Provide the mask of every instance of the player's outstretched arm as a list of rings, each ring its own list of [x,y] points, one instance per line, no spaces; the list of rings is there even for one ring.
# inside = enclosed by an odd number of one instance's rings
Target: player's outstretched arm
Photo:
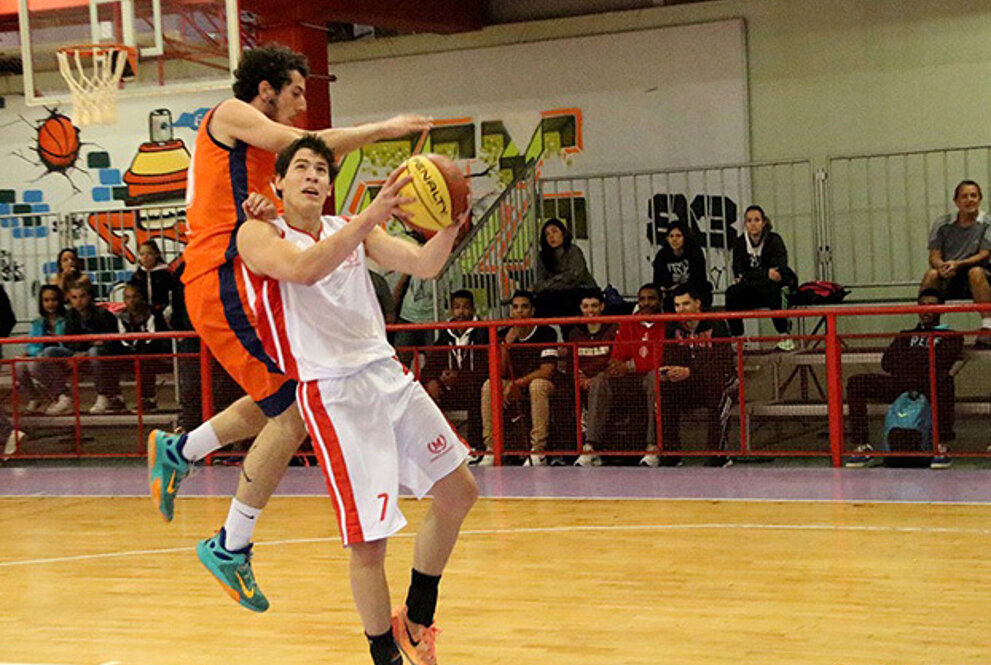
[[[470,192],[468,192],[468,202],[462,215],[455,223],[437,232],[428,242],[421,246],[392,236],[380,228],[373,230],[365,241],[366,250],[371,258],[383,267],[423,279],[435,278],[444,266],[450,254],[460,229],[470,214]]]
[[[338,158],[352,151],[379,140],[397,138],[428,130],[433,126],[430,118],[414,114],[402,114],[383,121],[369,123],[353,127],[324,129],[316,133],[334,150]]]
[[[278,152],[308,131],[276,122],[251,105],[238,99],[229,99],[221,104],[212,116],[210,130],[214,138],[231,147],[237,140],[271,152]],[[329,128],[316,132],[334,151],[338,158],[347,153],[378,140],[399,137],[427,130],[432,126],[431,120],[423,116],[408,114],[394,117],[387,120],[346,128]]]

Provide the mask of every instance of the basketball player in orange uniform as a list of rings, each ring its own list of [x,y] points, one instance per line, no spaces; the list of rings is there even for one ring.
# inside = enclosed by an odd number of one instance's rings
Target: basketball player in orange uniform
[[[307,432],[294,402],[295,382],[285,376],[266,354],[255,331],[253,317],[245,306],[245,287],[236,241],[237,229],[253,210],[248,196],[257,192],[274,200],[275,154],[305,133],[289,123],[306,108],[305,90],[308,67],[305,57],[279,44],[246,50],[235,73],[234,96],[208,111],[199,128],[188,180],[187,213],[190,241],[184,253],[186,306],[193,325],[215,357],[248,394],[189,434],[175,435],[153,430],[149,438],[149,480],[153,499],[166,521],[172,520],[177,487],[195,462],[227,443],[256,438],[242,465],[238,488],[223,530],[215,537],[202,542],[197,549],[203,563],[237,602],[255,611],[265,611],[269,604],[256,585],[250,563],[251,539],[257,519]],[[431,121],[418,115],[402,115],[378,123],[316,132],[339,156],[380,139],[400,137],[429,129]]]

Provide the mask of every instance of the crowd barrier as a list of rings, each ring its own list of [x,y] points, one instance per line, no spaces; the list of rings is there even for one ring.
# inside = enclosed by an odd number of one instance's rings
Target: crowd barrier
[[[683,320],[781,317],[824,321],[820,334],[794,334],[795,351],[778,351],[779,337],[744,337],[709,340],[701,344],[666,338],[645,346],[658,365],[665,365],[677,346],[689,346],[697,358],[719,350],[726,369],[726,402],[700,409],[705,385],[674,396],[656,372],[646,382],[614,380],[609,403],[594,414],[589,414],[589,383],[578,372],[585,343],[568,342],[540,345],[557,351],[548,399],[550,414],[543,459],[573,462],[589,442],[590,418],[601,433],[593,451],[608,463],[636,464],[645,453],[655,454],[662,463],[693,459],[751,461],[796,457],[820,457],[837,466],[854,453],[857,445],[872,443],[875,461],[888,457],[926,461],[933,456],[988,457],[988,424],[991,412],[991,351],[974,346],[974,330],[944,330],[917,336],[909,345],[924,346],[925,367],[906,370],[926,373],[918,390],[928,397],[935,426],[924,448],[882,450],[880,428],[892,394],[861,378],[851,394],[851,376],[883,373],[880,366],[886,348],[924,307],[909,305],[880,307],[838,306],[776,312],[719,312],[685,315],[599,317],[597,323],[646,322],[666,324]],[[197,348],[194,332],[157,334],[3,339],[5,349],[31,342],[102,341],[144,339],[175,340],[172,353],[114,356],[97,362],[112,362],[123,381],[123,395],[129,411],[94,415],[86,411],[94,396],[90,373],[91,357],[35,361],[4,352],[1,389],[12,426],[28,435],[11,455],[17,459],[145,456],[146,437],[151,428],[193,427],[241,394],[234,388],[217,389],[216,383],[226,381],[206,350]],[[530,391],[489,390],[488,402],[482,400],[482,385],[501,386],[506,379],[520,378],[507,371],[514,357],[535,345],[501,343],[496,332],[507,326],[528,324],[570,326],[588,321],[580,318],[396,325],[389,329],[486,328],[488,343],[466,347],[415,347],[396,350],[414,374],[436,391],[448,416],[477,454],[484,453],[482,411],[491,412],[491,461],[512,464],[528,460],[535,435]],[[12,378],[18,364],[58,361],[69,365],[73,409],[66,415],[25,414],[22,387]],[[163,372],[158,385],[159,407],[154,413],[143,409],[142,374],[151,362],[172,364],[173,372]],[[475,364],[474,380],[462,383],[444,372],[453,351]],[[864,334],[843,331],[859,317],[872,317],[872,329],[891,332]],[[973,313],[991,308],[972,304],[931,307],[938,313]],[[944,349],[959,349],[950,366],[943,366]],[[652,420],[657,451],[646,450]],[[712,427],[712,418],[721,416],[720,428]],[[851,428],[860,434],[852,441]]]

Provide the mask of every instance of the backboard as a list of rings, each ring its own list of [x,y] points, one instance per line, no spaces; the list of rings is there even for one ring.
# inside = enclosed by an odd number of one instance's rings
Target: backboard
[[[27,105],[57,104],[70,101],[68,86],[59,73],[56,51],[61,47],[82,44],[122,44],[135,47],[138,53],[135,75],[122,84],[118,94],[120,98],[181,93],[215,89],[229,89],[240,51],[240,45],[237,0],[17,0],[25,95]]]

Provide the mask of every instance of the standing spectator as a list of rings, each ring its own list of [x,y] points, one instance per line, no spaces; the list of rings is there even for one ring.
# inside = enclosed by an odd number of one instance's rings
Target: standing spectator
[[[151,333],[167,331],[168,327],[161,312],[155,310],[145,301],[143,289],[134,283],[130,283],[124,287],[124,299],[125,307],[117,315],[117,332],[122,334],[131,333]],[[170,371],[172,366],[161,358],[140,362],[140,388],[142,409],[147,412],[157,410],[157,401],[155,384],[158,371]],[[119,352],[124,355],[169,353],[169,344],[164,340],[146,340],[123,340],[117,343]],[[133,366],[133,361],[127,361],[128,366]]]
[[[664,299],[664,311],[674,312],[672,292],[679,285],[687,285],[701,295],[703,309],[707,310],[712,306],[713,288],[708,276],[705,254],[686,225],[680,222],[670,224],[662,244],[653,261],[653,283],[661,288]]]
[[[556,332],[548,326],[527,324],[514,326],[500,331],[499,336],[502,342],[500,364],[502,371],[503,406],[518,405],[524,398],[529,397],[531,418],[530,441],[531,455],[523,462],[535,466],[542,466],[548,463],[542,454],[546,447],[550,417],[550,396],[554,389],[553,378],[556,371],[558,356]],[[485,379],[481,393],[482,437],[487,453],[492,453],[491,380]],[[521,290],[514,292],[511,303],[511,319],[533,319],[535,311],[533,293]],[[488,454],[480,464],[486,466],[494,463],[494,458]]]
[[[587,404],[588,392],[593,380],[605,370],[608,365],[613,343],[618,331],[618,324],[612,323],[603,324],[595,319],[603,314],[605,306],[602,292],[597,289],[591,289],[583,295],[580,304],[582,316],[586,321],[572,327],[568,335],[567,341],[575,345],[575,351],[578,361],[578,385],[584,400]],[[586,441],[583,445],[582,453],[575,462],[575,466],[600,466],[602,462],[593,445]],[[575,365],[568,363],[568,370],[572,369]]]
[[[389,275],[394,277],[392,292],[396,313],[396,323],[427,323],[436,321],[434,306],[433,290],[431,281],[396,272]],[[397,349],[397,355],[402,363],[409,366],[422,348],[432,344],[435,334],[432,329],[420,329],[418,330],[401,330],[394,333],[393,344]],[[406,233],[407,240],[423,246],[425,239],[420,232],[411,231]],[[407,350],[413,346],[418,350]]]
[[[552,217],[542,226],[540,237],[540,254],[536,264],[536,278],[533,288],[536,298],[536,315],[542,318],[575,316],[579,315],[579,303],[582,295],[587,289],[598,287],[588,269],[582,250],[574,244],[572,236],[561,220]]]
[[[37,412],[45,401],[49,402],[45,415],[60,415],[70,412],[72,405],[66,383],[69,370],[66,364],[49,360],[32,361],[17,364],[17,377],[19,389],[28,402],[25,408],[26,412]],[[63,335],[66,330],[66,310],[62,291],[56,285],[43,285],[39,291],[38,318],[32,321],[30,336],[39,337]],[[40,359],[63,358],[71,356],[73,352],[63,344],[48,342],[32,342],[26,346],[27,357]]]
[[[92,414],[102,414],[112,410],[118,412],[126,410],[122,399],[116,363],[106,359],[113,354],[113,344],[101,341],[94,342],[73,342],[68,344],[76,356],[86,356],[90,358],[89,366],[93,373],[97,394],[97,400],[88,412]],[[66,319],[66,335],[113,334],[118,333],[117,318],[107,310],[94,304],[89,285],[77,284],[70,289],[69,296],[70,307]]]
[[[175,279],[171,270],[163,258],[157,243],[153,240],[148,240],[139,245],[138,256],[138,266],[129,282],[140,289],[145,301],[153,311],[162,315],[167,322],[171,317],[172,293],[174,287]]]
[[[797,278],[794,272],[788,265],[787,249],[781,236],[772,230],[771,221],[760,206],[752,205],[745,212],[745,233],[738,237],[734,245],[732,262],[735,283],[728,288],[725,295],[727,311],[745,311],[764,308],[775,310],[782,309],[782,290],[786,287],[797,287]],[[786,334],[790,328],[788,318],[773,318],[773,324],[779,334]],[[729,319],[729,328],[735,336],[743,335],[743,319]],[[794,341],[788,338],[778,342],[778,349],[785,351],[795,350]]]
[[[0,283],[0,338],[4,338],[9,337],[16,324],[16,317],[14,313],[8,296],[4,287]],[[0,345],[0,357],[3,356],[3,345]]]
[[[926,311],[919,313],[919,324],[914,328],[902,332],[894,338],[882,356],[881,368],[886,374],[860,374],[852,376],[847,383],[850,439],[856,454],[847,461],[846,467],[864,467],[872,463],[871,454],[874,450],[869,441],[867,402],[891,403],[903,392],[916,391],[927,396],[932,404],[929,364],[929,341],[934,346],[936,383],[936,423],[941,449],[931,462],[932,468],[946,468],[950,466],[950,458],[945,455],[945,444],[954,439],[955,403],[955,387],[951,369],[961,357],[963,342],[962,336],[939,336],[938,332],[951,330],[940,322],[940,315]],[[935,305],[944,303],[942,293],[935,289],[925,289],[919,294],[917,302],[921,305]],[[887,445],[882,445],[879,449],[888,452]]]
[[[614,392],[619,388],[632,386],[643,395],[648,415],[646,453],[640,461],[640,465],[656,467],[662,462],[657,454],[655,413],[657,369],[661,364],[665,331],[663,324],[651,321],[638,322],[623,322],[618,329],[607,367],[589,383],[587,423],[587,442],[595,451],[607,439]],[[638,292],[638,315],[662,314],[662,298],[659,288],[651,283],[642,285]],[[672,458],[665,458],[665,465]]]
[[[92,293],[92,283],[90,277],[82,271],[82,263],[75,248],[64,248],[59,253],[57,259],[57,272],[49,277],[49,284],[58,286],[68,302],[70,289],[77,284],[85,285]]]
[[[707,409],[707,448],[725,450],[726,430],[733,403],[733,392],[737,386],[733,353],[729,341],[729,331],[724,321],[709,319],[690,319],[670,323],[667,337],[672,340],[665,352],[665,363],[660,369],[660,401],[662,417],[662,436],[665,450],[681,450],[681,419],[684,411],[701,407]],[[683,284],[672,293],[677,314],[696,314],[702,311],[702,295]],[[707,460],[710,466],[727,466],[732,463],[730,458],[717,455]]]
[[[467,410],[468,441],[475,449],[479,448],[482,442],[481,389],[488,375],[487,346],[489,329],[481,327],[443,329],[439,330],[434,345],[447,351],[436,351],[428,355],[421,379],[430,395],[442,410]],[[460,322],[477,321],[473,293],[468,290],[453,291],[450,297],[450,321]]]
[[[920,290],[933,289],[940,291],[945,299],[972,298],[975,303],[991,303],[991,286],[988,279],[991,274],[991,217],[980,211],[982,192],[980,186],[974,180],[963,180],[956,186],[953,200],[958,209],[957,215],[949,214],[936,220],[932,227],[928,243],[930,268],[923,277]],[[991,347],[991,312],[982,312],[981,334],[975,343],[982,347]]]

